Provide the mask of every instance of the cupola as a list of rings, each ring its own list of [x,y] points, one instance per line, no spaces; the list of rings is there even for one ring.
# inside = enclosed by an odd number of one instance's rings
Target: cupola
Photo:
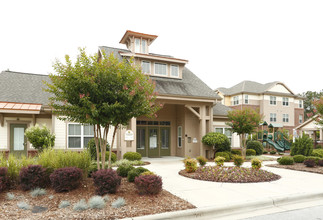
[[[126,45],[129,50],[133,53],[149,54],[149,47],[154,40],[159,36],[155,35],[151,35],[127,30],[122,38],[119,43],[124,44]]]

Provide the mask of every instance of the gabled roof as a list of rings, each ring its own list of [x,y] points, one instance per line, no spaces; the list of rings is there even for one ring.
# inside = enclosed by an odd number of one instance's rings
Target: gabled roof
[[[46,105],[49,103],[48,99],[50,96],[50,94],[44,91],[45,86],[42,81],[48,81],[50,80],[48,75],[41,75],[28,73],[24,73],[9,71],[4,71],[0,73],[0,102],[10,102],[36,104],[41,104]]]
[[[213,116],[227,116],[228,112],[229,111],[230,111],[233,109],[220,103],[216,103],[216,105],[214,105],[213,110]]]
[[[230,96],[242,93],[262,94],[269,94],[286,95],[288,96],[299,97],[293,93],[284,83],[277,81],[272,82],[264,84],[252,81],[242,81],[242,82],[232,87],[228,88],[221,87],[217,89],[215,90],[217,90],[225,95],[229,95]],[[269,91],[272,87],[277,86],[275,85],[280,84],[286,88],[290,93],[291,94],[284,93],[280,93]]]
[[[313,116],[306,121],[294,128],[296,130],[297,130],[303,127],[312,122],[318,118],[320,118],[322,121],[323,119],[320,114],[317,114]]]
[[[150,76],[156,83],[156,90],[159,95],[188,96],[186,97],[202,98],[219,99],[223,99],[218,95],[201,80],[194,74],[188,68],[184,67],[182,75],[182,79],[167,78],[165,77]],[[103,46],[98,49],[105,51],[106,55],[113,53],[117,58],[122,59],[122,57],[119,52],[123,52],[128,50],[109,47]]]

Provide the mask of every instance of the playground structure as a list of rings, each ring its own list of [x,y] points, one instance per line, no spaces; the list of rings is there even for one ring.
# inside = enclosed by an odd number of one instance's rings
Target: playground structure
[[[274,125],[271,124],[267,127],[272,129],[272,132],[270,132],[266,130],[262,130],[262,132],[258,132],[258,140],[262,142],[265,147],[268,143],[268,145],[276,149],[277,151],[282,152],[287,151],[285,150],[290,150],[291,144],[285,136],[284,138],[284,134],[277,129]],[[261,125],[264,126],[269,125],[265,122]]]

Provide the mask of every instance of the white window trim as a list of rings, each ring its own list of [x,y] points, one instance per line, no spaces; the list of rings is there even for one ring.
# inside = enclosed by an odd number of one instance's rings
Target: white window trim
[[[171,64],[170,67],[170,77],[179,78],[179,65],[173,64]],[[172,66],[177,67],[177,71],[178,69],[177,74],[178,75],[172,75]]]
[[[269,103],[271,105],[276,106],[277,104],[277,97],[275,96],[270,96]],[[272,102],[271,98],[272,97],[276,98],[275,99],[273,102],[274,102],[274,104],[270,103]]]
[[[233,134],[231,131],[231,136],[227,136],[225,133],[225,130],[230,128],[228,127],[214,127],[214,132],[217,132],[216,129],[222,129],[222,134],[226,135],[229,139],[229,141],[230,139],[232,144],[232,140]]]
[[[244,96],[244,104],[249,104],[249,97],[246,93]]]
[[[277,122],[277,114],[275,113],[270,113],[270,121],[271,122]],[[275,120],[271,120],[271,119],[273,119]],[[273,117],[272,118],[272,116],[273,116]]]
[[[303,108],[303,100],[299,100],[299,108]]]
[[[239,105],[239,96],[234,96],[233,99],[233,105]]]
[[[93,137],[94,139],[94,135],[84,135],[84,125],[79,123],[68,123],[67,126],[67,149],[83,149],[87,147],[84,147],[84,138],[87,137]],[[81,144],[80,148],[69,148],[69,137],[80,137],[81,139]],[[81,125],[81,134],[79,135],[69,135],[69,125],[72,125],[70,124]]]
[[[289,98],[287,97],[283,97],[282,100],[282,105],[286,107],[289,107]],[[287,99],[287,102],[284,100]],[[285,103],[286,103],[286,104],[285,105]]]
[[[182,136],[183,131],[182,130],[182,126],[178,126],[177,129],[177,146],[178,148],[182,148],[182,141],[183,141]],[[181,131],[182,132],[179,132],[179,128]],[[180,139],[181,141],[179,141]]]
[[[140,49],[141,53],[146,54],[148,54],[148,48],[147,44],[148,46],[148,41],[145,39],[141,39],[140,42]],[[143,43],[141,42],[145,41],[146,42],[145,51],[144,53],[143,51]]]
[[[151,62],[146,60],[142,60],[141,63],[141,67],[142,67],[144,62],[149,63],[149,72],[147,72],[147,73],[143,71],[144,74],[151,74]]]
[[[299,124],[302,124],[303,122],[303,115],[299,115]]]
[[[168,71],[168,67],[167,63],[158,62],[154,62],[154,75],[158,76],[162,76],[166,77],[169,76]],[[166,65],[166,75],[158,74],[156,74],[156,64],[161,64]]]
[[[289,114],[283,114],[283,121],[282,119],[283,123],[289,123]]]

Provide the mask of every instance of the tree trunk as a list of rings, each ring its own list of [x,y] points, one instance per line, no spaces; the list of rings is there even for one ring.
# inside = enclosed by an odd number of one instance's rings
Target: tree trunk
[[[114,128],[113,136],[111,145],[109,150],[109,154],[108,167],[110,170],[112,168],[111,163],[112,148],[115,140],[115,135],[118,128],[118,126],[117,124]]]
[[[97,168],[99,171],[100,167],[100,163],[99,150],[99,146],[98,133],[98,131],[99,133],[98,128],[95,127],[100,125],[94,125],[94,138],[96,147],[97,163]]]
[[[245,146],[246,140],[244,132],[243,134],[240,134],[241,143],[242,155],[245,160],[246,157],[246,144]]]

